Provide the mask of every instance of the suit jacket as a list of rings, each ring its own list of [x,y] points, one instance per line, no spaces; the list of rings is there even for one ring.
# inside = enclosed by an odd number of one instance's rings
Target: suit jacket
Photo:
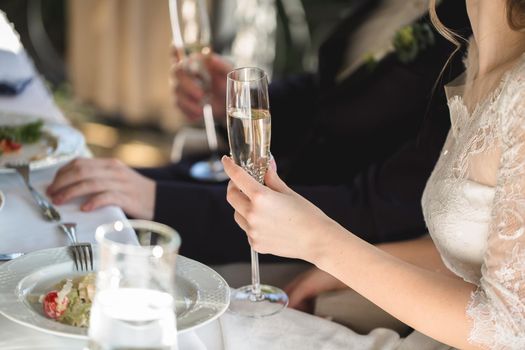
[[[448,81],[464,69],[459,54],[444,72],[444,79],[437,78],[455,47],[435,32],[436,43],[424,51],[411,63],[402,63],[394,53],[387,55],[372,72],[363,66],[340,83],[335,83],[335,76],[340,67],[348,36],[375,4],[377,0],[363,0],[355,3],[354,10],[337,28],[321,47],[319,54],[319,70],[317,74],[307,74],[272,83],[270,87],[270,99],[272,118],[272,153],[276,158],[280,174],[296,190],[353,233],[373,243],[413,238],[426,233],[420,202],[423,189],[437,159],[449,128],[449,115],[442,81]],[[249,260],[249,247],[243,233],[233,220],[233,211],[225,200],[226,185],[222,184],[203,184],[173,180],[184,177],[187,162],[165,168],[144,170],[143,173],[157,180],[155,219],[179,230],[183,241],[181,253],[207,263],[220,263]],[[469,27],[464,2],[455,0],[443,0],[438,10],[441,20],[449,27],[468,35]],[[426,16],[418,21],[430,22]],[[261,259],[274,260],[268,256]]]

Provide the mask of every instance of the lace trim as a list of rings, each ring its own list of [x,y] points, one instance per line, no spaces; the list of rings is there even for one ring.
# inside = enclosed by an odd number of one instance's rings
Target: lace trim
[[[473,325],[468,342],[493,350],[525,349],[525,304],[522,291],[525,284],[525,252],[517,243],[510,256],[494,273],[486,273],[487,277],[482,278],[480,287],[472,294],[467,310],[467,314]],[[494,280],[490,280],[493,274]]]
[[[498,86],[469,112],[462,95],[454,95],[449,98],[452,127],[439,160],[429,180],[423,196],[423,209],[429,230],[447,266],[463,278],[476,277],[477,290],[473,292],[466,313],[472,323],[469,342],[486,348],[498,350],[525,349],[525,53],[515,66],[504,74]],[[465,190],[464,183],[478,177],[494,189],[494,199],[490,200],[478,192]],[[471,246],[460,248],[459,244],[465,244],[465,237],[476,239]],[[464,235],[463,229],[468,230],[469,236]]]

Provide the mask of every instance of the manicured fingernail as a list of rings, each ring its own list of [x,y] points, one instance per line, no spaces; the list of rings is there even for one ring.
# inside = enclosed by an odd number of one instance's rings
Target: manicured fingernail
[[[81,210],[84,211],[90,211],[92,209],[92,205],[90,204],[85,204],[81,206]]]

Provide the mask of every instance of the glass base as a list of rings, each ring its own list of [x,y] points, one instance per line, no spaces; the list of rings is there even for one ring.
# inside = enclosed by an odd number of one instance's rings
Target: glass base
[[[284,291],[276,287],[265,285],[261,285],[261,293],[258,299],[252,292],[252,286],[248,285],[239,288],[232,291],[229,308],[229,311],[236,314],[247,317],[259,318],[269,316],[276,314],[285,308],[288,304],[288,297]]]
[[[190,176],[194,179],[203,181],[216,182],[222,182],[228,180],[228,177],[224,171],[223,166],[220,160],[216,159],[210,159],[197,162],[191,166],[190,171]]]

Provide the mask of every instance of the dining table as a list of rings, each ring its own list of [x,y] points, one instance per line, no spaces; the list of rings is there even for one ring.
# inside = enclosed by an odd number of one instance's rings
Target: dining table
[[[284,349],[361,349],[365,350],[384,349],[439,349],[430,346],[415,347],[405,346],[402,338],[391,330],[379,328],[366,335],[360,335],[343,326],[325,319],[288,308],[273,316],[260,318],[250,318],[238,316],[227,311],[210,321],[178,335],[178,350],[223,350],[251,349],[255,350]],[[0,171],[0,188],[5,200],[0,210],[0,254],[17,253],[24,255],[40,250],[67,246],[67,236],[58,228],[58,222],[46,221],[33,201],[20,176],[14,172],[8,173]],[[18,71],[31,75],[29,82],[19,94],[0,95],[0,122],[4,115],[26,115],[38,117],[46,123],[69,125],[69,121],[55,104],[53,97],[24,48],[16,31],[4,13],[0,10],[0,80],[3,70]],[[50,333],[36,327],[29,327],[6,317],[0,307],[0,350],[86,349],[87,340]],[[108,206],[89,212],[79,210],[83,198],[58,206],[62,222],[75,222],[78,226],[77,232],[79,241],[95,243],[95,230],[99,225],[118,220],[127,220],[122,210],[115,206]],[[64,161],[30,172],[32,185],[43,194]],[[91,157],[85,141],[74,156]],[[1,277],[9,278],[9,270],[5,269],[0,275],[0,287],[4,282]],[[10,262],[2,261],[0,267],[9,267]],[[185,232],[180,232],[183,245]]]

